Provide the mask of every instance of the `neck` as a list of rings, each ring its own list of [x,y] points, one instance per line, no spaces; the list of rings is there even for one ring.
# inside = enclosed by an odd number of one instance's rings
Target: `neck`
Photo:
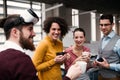
[[[74,46],[74,49],[77,51],[81,51],[82,50],[82,46]]]
[[[81,56],[81,55],[83,51],[83,50],[82,46],[73,46],[73,53],[77,56]]]

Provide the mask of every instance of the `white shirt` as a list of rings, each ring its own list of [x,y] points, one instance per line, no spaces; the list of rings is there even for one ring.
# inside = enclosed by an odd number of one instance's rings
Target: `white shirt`
[[[13,49],[18,50],[24,52],[25,52],[23,48],[14,42],[12,41],[6,40],[8,41],[5,41],[4,45],[0,46],[0,52],[4,50],[12,48],[10,49]]]

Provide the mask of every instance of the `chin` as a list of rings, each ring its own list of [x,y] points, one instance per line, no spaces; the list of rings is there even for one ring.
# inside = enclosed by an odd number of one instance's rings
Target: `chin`
[[[53,40],[57,40],[59,38],[57,37],[53,37]]]
[[[83,46],[81,44],[76,46],[79,46],[77,47]]]

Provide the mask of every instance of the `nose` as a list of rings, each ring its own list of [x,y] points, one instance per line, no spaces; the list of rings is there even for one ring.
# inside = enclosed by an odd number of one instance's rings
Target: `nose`
[[[32,32],[32,35],[33,37],[37,35],[36,34],[33,30]]]
[[[81,38],[76,39],[79,41],[81,41]]]
[[[106,26],[101,26],[102,29],[106,28]]]
[[[58,33],[59,31],[60,30],[55,30],[55,33]]]

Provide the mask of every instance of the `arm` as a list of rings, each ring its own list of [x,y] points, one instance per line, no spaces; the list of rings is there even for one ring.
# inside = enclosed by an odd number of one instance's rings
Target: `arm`
[[[75,63],[77,61],[84,61],[88,63],[89,63],[91,54],[90,52],[83,51],[85,52],[82,52],[82,55],[75,59],[73,63]]]
[[[101,62],[96,61],[99,65],[104,67],[107,68],[112,69],[110,70],[120,71],[120,63],[116,64],[117,63],[110,63],[109,65],[105,58],[103,58],[104,60],[105,61]],[[119,46],[120,42],[120,38],[116,43],[114,49],[113,48],[114,52],[118,53],[119,58],[120,56],[120,44]],[[119,59],[119,61],[120,61],[120,60]]]
[[[72,80],[68,77],[66,76],[62,79],[65,80]]]
[[[111,69],[116,71],[120,71],[120,64],[115,64],[113,63],[109,64],[105,58],[103,58],[104,60],[105,61],[101,62],[96,61],[97,64],[103,67]]]
[[[45,70],[51,68],[49,67],[55,64],[55,63],[54,59],[48,60],[50,61],[43,62],[45,57],[45,55],[48,49],[48,46],[46,42],[45,41],[41,41],[38,45],[35,51],[34,55],[32,59],[35,66],[38,72],[40,70]]]
[[[117,71],[119,71],[120,73],[120,64],[110,64],[110,69]]]
[[[114,49],[115,52],[118,53],[119,59],[120,59],[120,38],[116,43]],[[110,69],[117,71],[120,71],[120,63],[116,64],[109,64]],[[119,61],[120,61],[120,60],[119,60]]]
[[[31,60],[31,58],[28,56],[26,54],[25,56],[21,56],[21,55],[18,56],[18,58],[14,59],[14,62],[13,63],[12,66],[14,66],[14,69],[12,68],[14,70],[13,73],[14,73],[14,75],[16,75],[15,77],[16,77],[17,80],[24,80],[25,78],[26,80],[38,80],[38,78],[36,74],[37,72]],[[26,66],[27,68],[25,68]],[[23,53],[22,53],[23,54]],[[27,67],[28,66],[28,67]],[[19,77],[18,76],[19,76]],[[18,78],[17,77],[18,77]]]

